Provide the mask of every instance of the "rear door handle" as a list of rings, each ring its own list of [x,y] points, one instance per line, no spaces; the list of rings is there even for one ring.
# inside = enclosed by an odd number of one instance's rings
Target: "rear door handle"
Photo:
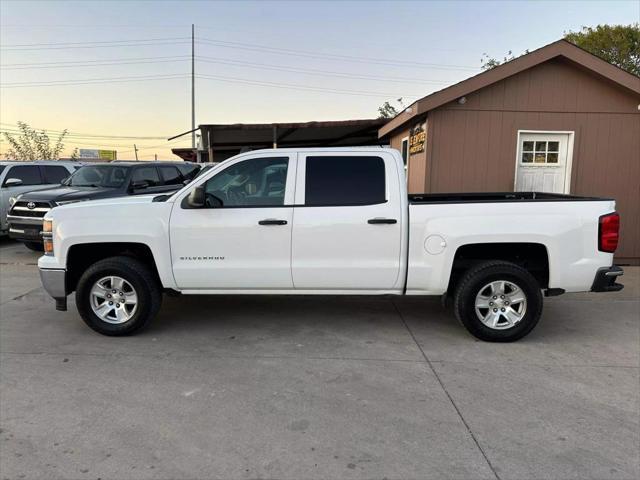
[[[369,225],[370,224],[396,224],[397,220],[395,219],[381,218],[373,218],[368,220]]]
[[[263,219],[265,220],[261,220],[257,223],[260,225],[286,225],[288,222],[286,220],[272,219]]]

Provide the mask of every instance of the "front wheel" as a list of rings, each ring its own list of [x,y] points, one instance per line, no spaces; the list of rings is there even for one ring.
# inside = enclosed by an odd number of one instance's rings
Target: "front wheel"
[[[144,263],[129,257],[119,256],[109,258],[96,262],[83,273],[76,288],[76,302],[78,311],[85,322],[90,328],[104,335],[115,336],[129,335],[146,326],[156,315],[161,305],[162,293],[157,280],[151,270]]]
[[[484,341],[499,342],[509,342],[517,340],[525,336],[536,326],[542,313],[543,301],[540,287],[537,281],[528,271],[513,263],[500,261],[489,261],[476,266],[464,274],[455,292],[454,301],[454,309],[457,317],[472,335]]]

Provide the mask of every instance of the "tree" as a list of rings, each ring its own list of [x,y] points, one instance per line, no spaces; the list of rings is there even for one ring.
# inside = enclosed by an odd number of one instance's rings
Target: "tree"
[[[513,55],[513,53],[510,49],[507,54],[501,60],[491,57],[486,53],[482,54],[481,62],[481,66],[482,70],[488,70],[515,59],[517,57]],[[525,50],[524,54],[529,53],[529,50]]]
[[[395,101],[398,103],[398,106],[396,107],[392,105],[387,101],[386,101],[378,108],[379,116],[378,118],[382,118],[387,119],[392,118],[399,114],[405,107],[402,101],[402,96]]]
[[[640,23],[629,25],[599,25],[594,28],[590,27],[582,27],[581,31],[566,33],[564,38],[568,41],[613,64],[635,75],[640,76]]]
[[[594,28],[590,27],[583,27],[581,31],[565,33],[564,39],[612,64],[617,66],[635,75],[640,76],[640,24],[636,23],[631,25],[599,25]],[[488,70],[516,58],[511,50],[501,60],[491,57],[485,52],[481,59],[481,69]],[[524,53],[529,53],[528,49]]]
[[[2,132],[10,146],[8,150],[5,154],[6,159],[22,161],[41,160],[57,160],[64,147],[63,141],[68,133],[66,129],[62,131],[54,142],[50,139],[45,130],[39,132],[32,128],[27,124],[21,121],[17,122],[19,133],[14,133]]]

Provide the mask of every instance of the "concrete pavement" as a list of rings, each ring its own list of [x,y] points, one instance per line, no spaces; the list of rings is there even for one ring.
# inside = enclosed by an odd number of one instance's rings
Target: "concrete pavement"
[[[0,478],[146,479],[273,478],[286,479],[457,478],[520,479],[557,478],[630,479],[640,477],[640,268],[626,268],[624,291],[614,294],[569,295],[547,299],[543,318],[534,332],[518,343],[503,345],[475,341],[435,299],[403,298],[281,297],[198,297],[166,298],[159,318],[145,332],[130,338],[105,338],[88,329],[78,316],[71,296],[68,312],[56,312],[52,300],[40,289],[35,262],[37,256],[18,245],[3,241],[0,248]]]

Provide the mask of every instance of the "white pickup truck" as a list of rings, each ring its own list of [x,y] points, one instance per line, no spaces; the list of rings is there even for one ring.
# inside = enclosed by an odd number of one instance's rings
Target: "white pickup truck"
[[[370,147],[360,148],[258,150],[242,154],[219,164],[174,194],[81,202],[51,209],[44,219],[45,253],[38,262],[42,283],[61,311],[66,309],[66,296],[75,290],[78,311],[89,327],[105,335],[129,335],[147,324],[159,311],[163,292],[198,294],[443,295],[451,299],[456,316],[474,336],[487,341],[515,341],[530,332],[541,317],[543,297],[569,292],[621,290],[616,280],[623,270],[611,263],[618,241],[619,218],[613,200],[527,192],[501,193],[407,195],[403,161],[397,150]]]

